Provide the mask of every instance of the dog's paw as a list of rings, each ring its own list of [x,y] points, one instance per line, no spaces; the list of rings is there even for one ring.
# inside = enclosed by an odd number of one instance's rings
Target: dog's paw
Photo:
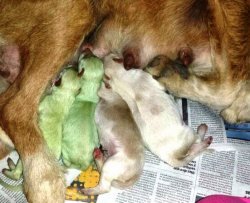
[[[21,177],[23,172],[22,167],[22,163],[20,159],[18,161],[16,165],[10,157],[9,159],[8,157],[7,162],[9,169],[3,169],[2,173],[7,177],[13,180],[19,180]]]
[[[238,117],[238,115],[236,111],[233,110],[235,109],[228,108],[220,112],[220,115],[229,123],[235,123],[239,122]]]
[[[162,74],[166,74],[167,71],[173,71],[173,70],[170,66],[170,70],[167,66],[169,63],[170,65],[171,59],[163,55],[159,55],[154,58],[153,59],[147,66],[144,70],[150,74],[156,79],[163,77],[165,76]]]
[[[52,159],[48,154],[44,152],[40,152],[23,158],[24,178],[24,191],[26,195],[28,202],[35,203],[53,202],[54,203],[63,203],[65,198],[65,186],[64,175],[62,169],[57,162]]]
[[[80,190],[80,192],[84,194],[85,195],[97,195],[101,194],[106,193],[110,190],[102,186],[99,185],[93,188],[85,188]]]

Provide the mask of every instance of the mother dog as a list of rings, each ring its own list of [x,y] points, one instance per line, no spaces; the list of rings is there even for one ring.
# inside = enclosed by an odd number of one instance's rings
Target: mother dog
[[[144,0],[142,5],[140,1],[132,3],[129,10],[124,7],[122,12],[113,11],[100,26],[91,41],[93,53],[101,57],[106,55],[110,52],[114,52],[124,58],[124,66],[128,68],[133,67],[144,67],[155,55],[164,55],[169,57],[169,60],[158,61],[159,64],[148,70],[153,75],[172,93],[180,97],[184,97],[201,102],[219,110],[224,118],[230,122],[237,122],[250,121],[250,0],[181,0],[177,1],[173,0],[159,0],[156,2]],[[187,63],[192,63],[187,67],[189,74],[184,77],[176,72],[175,67],[169,68],[169,64],[174,64],[181,50],[191,50],[193,51],[192,59],[187,59]],[[189,55],[184,51],[183,54]],[[155,64],[154,60],[151,64]]]
[[[102,21],[93,40],[93,51],[101,57],[111,52],[119,53],[124,60],[126,67],[143,67],[157,55],[166,55],[173,59],[177,57],[177,54],[182,47],[190,47],[194,53],[194,59],[190,79],[183,81],[174,73],[165,84],[168,89],[180,96],[184,96],[219,108],[229,121],[249,120],[248,114],[237,114],[236,119],[230,114],[231,110],[238,111],[242,106],[240,100],[245,101],[245,108],[249,113],[249,102],[246,100],[249,94],[249,0],[224,0],[159,0],[155,1],[147,0],[63,0],[10,0],[0,0],[0,35],[1,43],[11,43],[19,46],[22,62],[22,71],[7,91],[0,96],[0,124],[10,137],[21,157],[24,168],[24,188],[29,202],[64,202],[64,183],[63,172],[48,151],[37,125],[37,111],[40,98],[49,82],[57,73],[64,64],[70,60],[85,37],[95,27],[96,23]]]

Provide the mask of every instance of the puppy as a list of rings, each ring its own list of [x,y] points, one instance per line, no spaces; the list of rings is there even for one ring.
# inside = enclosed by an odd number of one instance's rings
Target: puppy
[[[112,53],[118,54],[119,57],[124,59],[123,61],[125,68],[134,67],[144,67],[154,58],[159,55],[163,55],[167,56],[172,60],[176,59],[180,50],[185,47],[190,47],[193,51],[194,60],[189,66],[189,78],[184,78],[177,72],[173,72],[167,76],[157,75],[157,76],[166,89],[177,96],[195,100],[219,110],[224,119],[230,122],[237,122],[250,121],[250,69],[250,2],[245,0],[231,1],[201,0],[160,0],[155,3],[148,0],[142,1],[128,1],[129,5],[123,2],[114,7],[111,2],[105,7],[107,16],[99,27],[89,42],[95,54],[102,57]]]
[[[96,108],[95,118],[98,128],[99,136],[102,147],[106,153],[104,155],[99,149],[95,149],[94,154],[95,160],[99,169],[101,172],[101,176],[99,184],[95,188],[85,189],[82,192],[86,194],[101,194],[109,191],[111,186],[123,189],[133,185],[138,180],[144,165],[144,148],[139,131],[132,117],[129,109],[127,105],[118,94],[107,88],[103,85],[98,93],[101,99]]]
[[[183,122],[179,111],[172,97],[164,92],[163,87],[147,73],[137,69],[126,71],[121,64],[116,63],[113,58],[113,55],[108,55],[104,60],[105,73],[110,79],[108,82],[112,89],[120,95],[127,103],[132,113],[132,115],[141,133],[144,142],[147,148],[168,164],[174,167],[184,166],[194,159],[197,155],[206,150],[212,141],[212,137],[210,136],[204,140],[204,136],[207,130],[207,126],[203,124],[198,127],[197,133],[195,132]]]

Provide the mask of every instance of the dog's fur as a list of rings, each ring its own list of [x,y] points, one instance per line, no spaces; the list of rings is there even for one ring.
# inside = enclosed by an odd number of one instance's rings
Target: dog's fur
[[[103,85],[97,94],[101,97],[101,100],[97,106],[95,116],[99,134],[100,142],[104,151],[104,155],[100,154],[95,154],[95,160],[101,173],[101,177],[99,183],[95,188],[85,189],[82,191],[86,194],[101,194],[109,191],[112,186],[122,189],[132,186],[139,178],[142,172],[144,161],[144,147],[140,133],[132,117],[129,109],[126,103],[118,94],[107,88]]]
[[[118,54],[124,58],[124,65],[134,67],[143,67],[153,58],[158,55],[165,55],[175,60],[179,51],[184,47],[189,47],[193,50],[194,60],[189,67],[190,76],[187,80],[177,73],[169,74],[167,78],[160,75],[159,81],[172,93],[180,97],[184,97],[201,102],[219,110],[224,118],[230,122],[237,122],[250,121],[250,94],[249,90],[250,70],[250,0],[223,1],[211,0],[160,0],[156,2],[145,0],[143,1],[131,1],[128,9],[125,4],[112,10],[90,41],[93,47],[93,52],[98,56],[102,57],[112,52]]]
[[[24,168],[24,188],[29,202],[63,202],[64,196],[64,186],[63,175],[57,164],[48,152],[37,125],[37,111],[40,98],[48,83],[65,63],[71,58],[83,39],[95,26],[97,21],[103,24],[98,28],[95,43],[100,56],[112,51],[124,56],[125,66],[144,66],[158,54],[166,55],[173,59],[181,48],[190,46],[193,51],[195,60],[193,62],[191,70],[193,74],[188,80],[184,80],[174,73],[164,84],[172,93],[211,105],[221,110],[224,117],[231,122],[249,120],[249,65],[249,0],[222,1],[212,0],[158,0],[157,2],[149,0],[98,0],[47,0],[43,1],[33,0],[0,0],[0,38],[11,44],[15,44],[19,47],[22,61],[22,71],[12,85],[0,97],[0,123],[13,142],[21,157]],[[92,2],[95,8],[93,12]],[[243,106],[241,102],[246,102]]]
[[[196,133],[182,121],[181,115],[172,97],[164,92],[163,88],[157,81],[153,79],[151,75],[139,69],[134,69],[127,71],[124,69],[123,64],[119,64],[113,60],[114,56],[111,55],[104,58],[104,62],[105,74],[111,79],[107,81],[111,88],[121,96],[127,103],[132,113],[132,115],[141,133],[141,135],[145,145],[155,154],[161,159],[174,167],[184,166],[194,159],[197,155],[206,150],[207,147],[211,144],[212,140],[211,136],[205,139],[204,136],[207,130],[207,126],[204,124],[199,126]]]
[[[24,169],[24,191],[29,202],[43,203],[46,202],[64,202],[65,185],[64,180],[64,175],[58,164],[49,152],[37,126],[37,116],[38,106],[41,96],[49,82],[59,71],[62,67],[74,54],[85,36],[92,30],[96,23],[93,12],[92,1],[86,0],[51,0],[41,1],[33,0],[25,1],[15,0],[11,1],[5,0],[0,0],[0,36],[4,41],[10,44],[15,44],[19,47],[22,61],[22,71],[12,85],[4,93],[0,95],[0,118],[1,126],[11,139],[21,157]]]

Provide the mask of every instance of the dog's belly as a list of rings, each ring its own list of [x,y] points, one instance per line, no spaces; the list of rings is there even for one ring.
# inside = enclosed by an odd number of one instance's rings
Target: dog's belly
[[[190,67],[190,72],[196,75],[201,76],[210,73],[212,70],[212,60],[211,53],[209,48],[195,48],[193,49],[194,55],[194,60]]]

